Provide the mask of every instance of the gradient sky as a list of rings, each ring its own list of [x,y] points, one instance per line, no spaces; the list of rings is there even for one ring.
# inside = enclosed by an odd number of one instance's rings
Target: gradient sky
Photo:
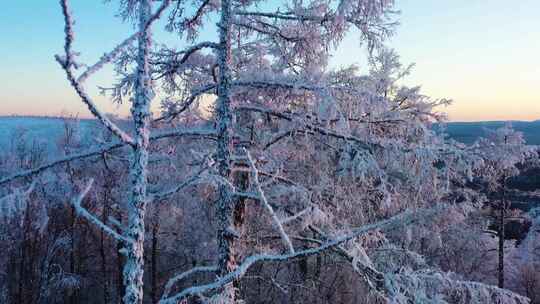
[[[397,7],[402,13],[400,17],[401,24],[396,35],[389,43],[402,57],[403,63],[416,63],[415,69],[406,82],[412,85],[422,85],[424,93],[431,96],[451,98],[456,102],[445,110],[452,121],[497,120],[531,120],[540,119],[540,20],[540,0],[509,1],[505,0],[396,0]],[[57,0],[34,0],[30,1],[7,1],[0,12],[0,64],[0,114],[56,115],[63,112],[76,113],[85,116],[87,112],[68,85],[63,72],[54,60],[53,55],[62,51],[63,37],[63,22]],[[72,0],[76,19],[77,38],[75,49],[83,51],[82,61],[92,63],[132,31],[131,26],[120,22],[115,17],[114,5],[105,5],[99,0]],[[365,62],[363,53],[354,37],[350,36],[344,42],[332,61],[333,66],[357,63],[362,67]],[[113,78],[109,70],[104,70],[87,86],[103,110],[123,114],[127,113],[126,106],[117,107],[98,95],[96,85],[107,85]]]

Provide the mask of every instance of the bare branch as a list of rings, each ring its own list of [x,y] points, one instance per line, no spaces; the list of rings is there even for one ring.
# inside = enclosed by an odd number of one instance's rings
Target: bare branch
[[[255,165],[255,164],[248,150],[244,149],[247,159],[252,170],[253,176],[253,182],[256,188],[259,195],[260,199],[264,206],[270,214],[273,220],[275,225],[278,230],[283,241],[291,254],[294,254],[295,251],[293,245],[283,227],[279,218],[278,218],[270,204],[268,202],[264,192],[259,181],[259,172]]]
[[[210,84],[197,89],[188,97],[179,110],[172,113],[167,113],[167,114],[156,119],[154,121],[158,122],[163,120],[172,119],[173,119],[188,109],[193,103],[196,99],[204,94],[209,91],[216,88],[216,84]]]
[[[203,166],[200,170],[182,183],[172,189],[166,191],[160,192],[149,193],[149,201],[157,201],[165,199],[179,192],[183,189],[192,184],[201,177],[202,173],[211,168],[208,166]]]
[[[182,51],[181,54],[183,54],[182,58],[176,63],[179,65],[184,64],[189,58],[192,54],[202,49],[207,48],[217,49],[220,46],[216,43],[206,41],[208,42],[202,42],[192,46]]]
[[[89,67],[77,78],[77,82],[81,84],[85,82],[90,76],[102,68],[106,64],[112,62],[120,53],[124,49],[128,46],[140,36],[140,32],[138,32],[133,34],[118,45],[110,52],[103,55],[96,63]],[[152,24],[154,22],[160,18],[163,12],[170,4],[172,0],[164,0],[160,7],[157,10],[150,18],[147,23],[144,29],[146,31]]]
[[[90,112],[109,130],[120,139],[127,144],[133,145],[134,141],[132,137],[122,130],[102,113],[96,106],[90,97],[85,91],[82,85],[82,83],[78,82],[73,73],[73,68],[78,66],[77,65],[74,60],[75,56],[71,48],[74,40],[73,23],[74,24],[70,10],[68,0],[60,0],[65,24],[65,43],[64,47],[65,55],[65,59],[57,55],[56,59],[65,71],[69,82],[81,99],[87,106]]]
[[[113,61],[120,54],[122,50],[128,46],[134,41],[136,40],[139,35],[137,32],[126,39],[121,43],[115,47],[112,51],[103,55],[96,63],[89,67],[77,78],[77,82],[81,84],[85,82],[91,75],[95,73],[99,70],[106,64]]]
[[[36,168],[19,172],[0,180],[0,185],[5,184],[17,179],[38,174],[57,165],[80,159],[96,156],[127,145],[126,143],[118,142],[102,145],[93,149],[79,153],[74,154],[63,157],[49,162]],[[165,138],[187,136],[194,136],[213,139],[216,134],[214,130],[210,129],[178,129],[174,130],[165,131],[151,135],[150,140],[152,141]]]
[[[72,154],[49,162],[36,168],[23,171],[14,174],[10,176],[4,178],[0,180],[0,185],[8,183],[16,179],[38,174],[50,168],[61,164],[80,159],[98,155],[127,145],[123,143],[117,142],[112,144],[102,145],[96,148],[80,153]]]
[[[189,270],[181,273],[169,279],[165,287],[162,297],[162,299],[166,299],[169,295],[173,286],[177,283],[195,274],[202,273],[214,272],[217,270],[217,266],[199,266],[201,267],[196,267]]]
[[[160,18],[162,14],[171,3],[173,1],[169,0],[163,0],[161,5],[160,6],[156,11],[147,21],[142,32],[148,30],[151,25]]]
[[[231,84],[234,86],[243,87],[249,87],[263,89],[275,88],[280,89],[294,89],[312,91],[321,91],[327,89],[322,86],[310,85],[312,84],[297,82],[299,83],[294,83],[282,81],[273,81],[255,80],[252,81],[235,81]]]
[[[375,143],[371,143],[354,136],[350,135],[341,134],[335,131],[306,122],[304,120],[300,120],[301,117],[293,117],[287,114],[264,108],[252,106],[243,106],[235,108],[238,110],[258,112],[270,115],[289,121],[297,121],[304,126],[305,130],[299,129],[295,129],[286,131],[282,133],[276,138],[268,142],[265,149],[280,140],[295,133],[294,132],[311,134],[316,133],[340,139],[349,141],[354,142],[363,148],[367,150],[371,151],[375,148],[380,148],[381,146]],[[290,85],[291,88],[294,85]]]
[[[78,215],[84,217],[89,221],[94,224],[100,229],[107,233],[117,240],[122,242],[131,243],[134,241],[120,234],[93,215],[88,211],[81,205],[84,198],[88,193],[91,188],[93,183],[93,178],[87,184],[83,190],[77,197],[72,200],[72,203]]]

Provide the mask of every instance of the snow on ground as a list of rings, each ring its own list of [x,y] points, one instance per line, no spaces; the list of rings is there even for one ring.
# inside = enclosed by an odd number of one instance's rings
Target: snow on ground
[[[44,146],[47,150],[53,154],[58,151],[58,141],[64,133],[64,119],[53,117],[38,117],[16,116],[0,116],[0,151],[4,152],[10,149],[13,145],[14,141],[22,136],[29,145],[33,140],[35,144]],[[80,120],[80,132],[79,136],[84,136],[88,135],[90,128],[95,125],[95,121],[91,120]]]

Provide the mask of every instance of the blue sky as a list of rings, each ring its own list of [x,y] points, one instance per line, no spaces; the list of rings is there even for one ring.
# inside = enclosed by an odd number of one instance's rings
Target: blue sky
[[[520,119],[525,120],[540,119],[540,17],[540,0],[507,1],[499,0],[396,0],[396,6],[402,13],[400,17],[401,24],[396,35],[389,43],[402,57],[403,63],[417,63],[413,74],[407,79],[407,83],[421,85],[425,93],[434,97],[446,97],[454,99],[455,103],[446,109],[452,120],[499,120]],[[58,2],[54,0],[34,0],[30,1],[6,1],[0,14],[0,36],[2,40],[0,55],[2,66],[0,70],[0,114],[36,114],[55,115],[64,111],[83,115],[87,113],[69,87],[61,70],[53,59],[53,55],[61,52],[63,40],[63,23]],[[71,0],[77,21],[77,34],[76,49],[83,51],[82,59],[86,62],[92,62],[131,32],[131,26],[114,18],[116,4],[104,4],[98,0]],[[349,35],[341,46],[332,62],[335,66],[356,63],[362,66],[365,61],[363,51],[359,48],[356,38]],[[126,113],[125,106],[119,108],[97,94],[96,84],[106,85],[111,78],[110,70],[104,70],[88,87],[104,110]]]

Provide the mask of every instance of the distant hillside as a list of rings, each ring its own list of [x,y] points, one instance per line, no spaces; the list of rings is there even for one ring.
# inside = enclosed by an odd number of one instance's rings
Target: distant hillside
[[[48,149],[53,150],[56,146],[56,140],[63,134],[63,119],[55,117],[2,116],[0,116],[0,148],[7,148],[10,140],[18,129],[25,129],[24,136],[35,139],[38,142],[47,145]],[[491,121],[487,122],[451,122],[446,125],[446,131],[449,135],[449,137],[461,142],[468,144],[472,143],[478,138],[486,135],[486,129],[495,129],[503,126],[505,122],[499,121]],[[517,130],[523,132],[527,143],[533,145],[540,145],[540,120],[531,122],[517,121],[512,122],[513,127]],[[82,130],[96,123],[94,120],[81,120]],[[439,125],[434,127],[438,129]]]
[[[454,122],[448,123],[446,131],[450,137],[458,141],[468,144],[473,143],[477,138],[486,136],[486,129],[491,129],[493,130],[503,126],[506,123],[502,121],[489,121],[485,122]],[[513,128],[518,131],[523,132],[527,144],[534,145],[540,145],[540,120],[530,122],[520,121],[513,121],[512,124]]]
[[[11,146],[11,141],[15,138],[22,137],[28,141],[34,140],[34,143],[45,146],[46,149],[51,152],[56,152],[58,142],[57,141],[62,135],[64,131],[64,119],[57,117],[42,117],[20,116],[0,116],[0,150],[8,150]],[[95,120],[80,120],[81,130],[79,136],[85,136],[88,129],[95,124]]]

